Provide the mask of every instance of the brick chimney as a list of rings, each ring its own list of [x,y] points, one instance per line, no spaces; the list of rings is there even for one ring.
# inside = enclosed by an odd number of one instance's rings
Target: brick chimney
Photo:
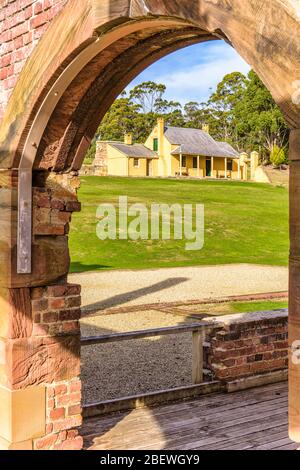
[[[124,137],[124,143],[127,145],[132,145],[133,143],[133,137],[131,133],[126,133]]]
[[[157,119],[158,133],[159,136],[164,135],[165,121],[163,117],[161,117]]]
[[[96,151],[95,158],[93,164],[95,169],[95,173],[99,176],[107,176],[108,172],[108,142],[102,141],[97,141],[96,144]]]

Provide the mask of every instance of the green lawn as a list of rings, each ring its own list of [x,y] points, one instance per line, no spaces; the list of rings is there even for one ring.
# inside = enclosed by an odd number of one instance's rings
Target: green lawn
[[[231,310],[232,308],[232,313],[255,312],[261,311],[265,311],[281,309],[288,309],[288,300],[262,300],[264,301],[241,302],[234,302],[230,304]]]
[[[272,311],[280,309],[288,309],[288,299],[274,299],[272,300],[266,300],[243,302],[231,302],[217,303],[197,305],[195,309],[197,315],[211,316],[228,315],[240,313],[249,313],[265,311]],[[192,311],[190,315],[193,315]]]
[[[288,192],[286,188],[262,184],[220,181],[172,180],[136,179],[100,177],[83,177],[79,197],[82,204],[82,212],[73,215],[70,236],[71,260],[71,272],[79,272],[103,269],[133,269],[237,263],[252,263],[270,265],[287,265],[288,253]],[[158,203],[194,203],[203,203],[205,207],[205,245],[201,251],[185,251],[185,240],[155,241],[128,241],[112,240],[100,241],[96,235],[96,209],[99,204],[105,202],[117,203],[119,195],[127,195],[130,203],[140,202],[145,204]]]

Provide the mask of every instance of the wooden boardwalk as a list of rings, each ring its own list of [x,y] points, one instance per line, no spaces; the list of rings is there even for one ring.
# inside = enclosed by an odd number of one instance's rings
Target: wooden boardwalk
[[[296,450],[300,445],[291,442],[288,437],[287,414],[287,383],[282,383],[230,394],[216,394],[205,396],[195,400],[179,402],[152,408],[146,408],[94,418],[86,419],[82,428],[86,449],[95,450],[231,450]]]

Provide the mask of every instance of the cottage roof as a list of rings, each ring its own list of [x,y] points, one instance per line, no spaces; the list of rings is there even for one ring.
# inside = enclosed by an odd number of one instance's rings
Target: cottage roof
[[[198,129],[173,127],[165,127],[165,136],[170,143],[179,146],[171,153],[174,155],[178,155],[182,153],[186,155],[199,155],[217,157],[239,158],[239,153],[235,150],[227,142],[217,142],[207,133]]]
[[[141,144],[137,144],[129,145],[124,143],[114,142],[110,142],[109,144],[124,154],[128,157],[141,158],[150,158],[148,159],[158,158],[158,157],[157,153],[146,147],[145,145]]]

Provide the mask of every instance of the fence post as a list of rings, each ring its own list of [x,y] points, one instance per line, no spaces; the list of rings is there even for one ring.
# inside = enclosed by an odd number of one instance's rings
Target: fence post
[[[199,384],[203,382],[203,349],[204,337],[204,333],[201,329],[193,331],[192,339],[192,376],[193,384]]]

